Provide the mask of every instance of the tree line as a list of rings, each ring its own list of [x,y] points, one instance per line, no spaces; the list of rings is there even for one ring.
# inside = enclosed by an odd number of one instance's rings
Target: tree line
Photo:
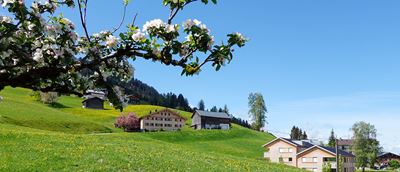
[[[307,133],[306,135],[306,131],[304,131],[298,127],[297,126],[293,126],[291,130],[290,137],[291,139],[296,140],[307,140],[308,138]]]
[[[193,110],[192,109],[189,105],[187,98],[186,98],[181,94],[176,95],[175,93],[171,93],[161,94],[153,87],[137,79],[133,79],[128,82],[128,83],[123,85],[124,91],[127,96],[128,96],[129,104],[146,104],[162,106],[170,108],[178,109],[191,112]]]

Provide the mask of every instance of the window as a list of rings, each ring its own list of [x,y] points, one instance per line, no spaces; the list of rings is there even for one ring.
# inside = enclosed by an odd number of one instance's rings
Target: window
[[[288,162],[292,162],[293,159],[290,157],[289,159],[288,157]]]
[[[318,162],[318,161],[317,157],[313,157],[313,162]]]
[[[302,162],[307,162],[307,158],[303,157],[302,160]]]
[[[293,151],[293,149],[291,148],[279,148],[279,152],[282,153],[292,153]]]

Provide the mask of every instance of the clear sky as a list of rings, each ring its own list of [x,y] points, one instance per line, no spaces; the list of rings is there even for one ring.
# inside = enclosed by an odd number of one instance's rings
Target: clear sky
[[[136,69],[135,77],[154,87],[161,92],[181,93],[189,99],[190,104],[196,105],[203,98],[207,107],[228,105],[231,112],[236,116],[247,119],[248,115],[247,97],[250,92],[259,92],[263,94],[269,110],[267,130],[286,137],[292,126],[296,125],[306,130],[312,138],[326,139],[332,127],[341,138],[348,138],[351,134],[349,129],[355,121],[365,121],[374,124],[378,130],[378,137],[386,151],[400,152],[400,79],[400,1],[396,0],[334,0],[254,0],[250,1],[236,0],[219,0],[218,5],[203,5],[195,2],[176,18],[175,22],[180,24],[188,18],[199,19],[208,26],[219,42],[227,33],[239,31],[251,39],[245,47],[235,51],[233,61],[218,72],[209,67],[204,68],[200,75],[191,77],[180,76],[180,69],[138,59],[132,63]],[[89,30],[92,33],[111,28],[117,25],[122,15],[122,6],[119,0],[89,0],[88,18]],[[126,23],[131,22],[134,15],[138,13],[137,24],[143,25],[145,21],[158,18],[165,20],[168,16],[168,9],[162,6],[161,0],[132,0],[128,10]],[[79,25],[78,12],[63,8],[63,13]]]

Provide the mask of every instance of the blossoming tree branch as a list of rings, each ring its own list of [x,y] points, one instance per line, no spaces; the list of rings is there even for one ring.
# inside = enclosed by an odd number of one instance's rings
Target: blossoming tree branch
[[[141,27],[137,26],[134,21],[117,35],[115,33],[120,27],[110,31],[104,31],[90,35],[87,28],[86,11],[88,4],[88,0],[36,0],[29,6],[22,0],[0,0],[1,7],[9,11],[5,16],[0,16],[0,90],[6,86],[21,87],[47,92],[51,91],[70,94],[83,95],[87,89],[96,88],[106,88],[108,92],[107,98],[117,109],[122,109],[125,98],[117,85],[121,82],[131,79],[133,72],[132,66],[128,63],[128,59],[142,58],[182,68],[182,75],[190,76],[199,73],[204,65],[210,64],[217,70],[232,60],[232,54],[234,46],[243,47],[247,39],[239,33],[228,34],[227,42],[219,45],[215,44],[214,39],[206,25],[197,20],[187,19],[182,25],[173,23],[175,16],[186,7],[199,0],[163,0],[162,3],[171,10],[167,20],[156,19],[148,21]],[[61,14],[56,15],[56,9],[61,6],[75,8],[79,11],[80,23],[84,33],[79,34],[75,31],[76,26]],[[124,17],[128,1],[124,0],[123,4],[125,8]],[[208,4],[208,0],[201,0],[201,3]],[[210,0],[215,4],[217,0]]]

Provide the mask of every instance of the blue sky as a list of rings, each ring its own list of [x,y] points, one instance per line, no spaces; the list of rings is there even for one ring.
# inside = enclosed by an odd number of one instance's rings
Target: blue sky
[[[255,0],[251,1],[235,0],[220,0],[218,4],[205,6],[199,3],[195,3],[177,16],[175,22],[180,24],[188,18],[199,19],[209,27],[218,40],[222,41],[227,33],[239,31],[246,35],[251,40],[244,48],[236,49],[233,62],[216,73],[211,67],[205,67],[200,75],[189,77],[180,76],[180,69],[143,60],[137,60],[132,63],[136,69],[135,77],[153,86],[161,92],[182,93],[192,105],[196,105],[200,99],[204,99],[207,107],[228,105],[231,112],[242,118],[248,118],[247,96],[250,92],[259,92],[263,94],[269,108],[267,129],[284,136],[289,132],[292,126],[296,125],[306,130],[312,138],[326,139],[333,127],[339,137],[345,138],[351,135],[349,129],[355,121],[366,121],[375,125],[378,130],[378,137],[386,150],[400,153],[399,117],[400,111],[400,82],[399,78],[400,50],[400,1],[396,0],[377,1],[373,0],[337,0],[333,1],[323,0]],[[89,2],[88,17],[89,31],[93,33],[112,28],[117,25],[122,14],[121,1],[97,0]],[[145,21],[158,18],[166,20],[169,10],[161,5],[162,0],[133,0],[129,6],[126,23],[131,22],[134,15],[138,13],[137,25],[143,25]],[[63,9],[63,13],[79,25],[77,10]]]

